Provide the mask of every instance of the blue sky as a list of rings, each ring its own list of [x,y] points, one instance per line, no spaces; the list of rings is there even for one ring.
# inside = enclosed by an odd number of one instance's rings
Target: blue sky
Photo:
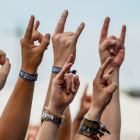
[[[119,35],[121,28],[122,24],[126,24],[128,29],[126,39],[126,57],[125,61],[121,70],[121,86],[123,89],[134,88],[140,88],[140,83],[138,77],[140,77],[140,66],[139,62],[140,58],[139,51],[140,53],[140,20],[139,16],[140,10],[140,1],[136,0],[131,1],[125,0],[105,0],[107,1],[99,0],[37,0],[11,0],[1,0],[0,9],[0,38],[1,46],[0,48],[5,50],[9,55],[11,62],[15,68],[19,67],[19,61],[15,60],[20,57],[20,50],[16,48],[19,44],[16,37],[14,35],[14,31],[17,27],[25,30],[26,25],[31,14],[34,14],[39,21],[40,19],[41,25],[39,30],[43,33],[47,32],[52,33],[61,14],[65,9],[69,9],[69,15],[66,26],[65,31],[75,31],[78,25],[83,21],[86,25],[85,29],[80,38],[78,43],[77,50],[77,59],[74,68],[78,69],[80,75],[84,79],[90,82],[95,75],[100,64],[98,54],[98,42],[103,21],[106,16],[111,16],[111,22],[109,32],[110,35],[114,34]],[[47,77],[49,74],[52,63],[52,50],[50,45],[50,49],[46,52],[45,57],[42,64],[40,68],[40,73],[44,73],[47,71]],[[44,80],[44,76],[40,76],[40,80]],[[16,59],[14,59],[15,54],[18,54]],[[13,70],[14,73],[14,67]]]

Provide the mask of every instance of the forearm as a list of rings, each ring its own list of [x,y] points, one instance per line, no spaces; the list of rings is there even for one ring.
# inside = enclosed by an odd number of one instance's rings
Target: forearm
[[[82,117],[78,114],[75,118],[72,123],[71,137],[72,140],[73,140],[77,133],[80,126],[81,122],[83,118],[84,117]]]
[[[70,139],[71,131],[71,116],[69,107],[67,107],[64,112],[65,119],[64,122],[60,127],[59,134],[59,139],[62,140],[69,140]],[[44,107],[47,106],[48,106],[50,99],[51,95],[51,91],[52,83],[53,79],[55,78],[57,74],[52,74],[51,77],[48,89],[47,94],[45,101]]]
[[[101,118],[101,122],[106,125],[111,132],[111,135],[108,135],[106,138],[106,136],[101,139],[105,140],[103,139],[108,140],[106,139],[111,140],[119,140],[120,138],[121,121],[120,105],[119,96],[119,69],[115,69],[113,74],[113,78],[112,76],[114,83],[115,81],[118,85],[118,88],[117,89],[113,95],[113,97],[110,103],[106,108],[103,113],[102,117]]]
[[[21,139],[19,140],[24,140],[24,138],[26,134],[27,129],[29,121],[31,109],[32,101],[34,86],[34,82],[31,82],[23,79],[19,77],[16,84],[15,88],[9,100],[1,117],[0,124],[0,139],[6,140],[10,138],[12,140]]]
[[[59,127],[55,124],[53,124],[53,123],[48,121],[44,121],[39,132],[37,137],[36,140],[57,140],[58,138],[58,131]]]
[[[101,117],[102,113],[102,110],[101,110],[91,107],[85,117],[86,119],[90,120],[99,121]],[[93,138],[88,137],[83,135],[79,133],[78,132],[74,140],[99,140],[97,137]]]

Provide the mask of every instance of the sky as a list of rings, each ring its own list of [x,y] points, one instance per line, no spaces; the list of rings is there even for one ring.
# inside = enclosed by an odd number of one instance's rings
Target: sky
[[[120,80],[122,89],[140,88],[140,83],[138,77],[140,77],[140,67],[139,62],[140,58],[139,54],[140,50],[140,41],[139,43],[140,35],[140,20],[139,15],[140,11],[139,7],[140,5],[140,1],[136,0],[131,1],[125,0],[109,0],[105,1],[99,0],[75,0],[39,0],[26,0],[22,1],[16,0],[7,0],[3,1],[1,0],[0,11],[0,35],[1,49],[8,51],[7,54],[9,54],[11,58],[11,62],[17,69],[20,65],[20,61],[15,61],[15,59],[20,60],[20,50],[18,49],[19,43],[20,38],[16,37],[15,30],[22,29],[22,32],[24,32],[29,19],[30,15],[35,15],[36,19],[40,20],[41,24],[39,30],[44,34],[48,32],[52,34],[59,18],[64,9],[69,9],[69,16],[67,20],[65,31],[75,31],[78,26],[81,22],[85,22],[85,28],[79,39],[77,47],[77,58],[74,67],[79,73],[87,82],[91,82],[95,75],[97,71],[100,64],[99,60],[98,49],[98,44],[100,33],[104,18],[107,16],[110,16],[111,20],[109,31],[109,35],[114,35],[119,36],[121,30],[121,26],[125,24],[127,25],[126,48],[126,57],[123,65],[121,69],[121,76]],[[49,50],[46,52],[44,60],[40,70],[41,74],[47,71],[48,74],[50,72],[50,68],[52,64],[52,48],[51,44]],[[44,76],[39,79],[43,80]],[[14,80],[11,78],[12,82]]]

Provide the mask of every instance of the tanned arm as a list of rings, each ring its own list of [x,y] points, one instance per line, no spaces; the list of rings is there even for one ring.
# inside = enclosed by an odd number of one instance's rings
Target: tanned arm
[[[33,95],[35,82],[29,81],[19,77],[16,83],[16,85],[8,102],[1,117],[0,122],[0,139],[4,140],[8,140],[10,137],[10,140],[24,140],[28,126],[29,122]],[[35,19],[34,16],[31,16],[26,32],[24,37],[21,41],[22,60],[22,64],[21,69],[22,70],[30,74],[36,74],[37,72],[38,67],[40,64],[42,60],[44,52],[46,49],[49,43],[49,35],[45,35],[43,38],[41,43],[37,47],[34,43],[35,39],[36,40],[40,41],[38,39],[33,37],[33,31],[34,23]]]

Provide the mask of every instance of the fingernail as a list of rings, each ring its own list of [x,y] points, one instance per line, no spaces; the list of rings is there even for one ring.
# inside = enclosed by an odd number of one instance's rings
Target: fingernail
[[[49,39],[51,36],[48,32],[46,35]]]
[[[80,26],[85,27],[85,23],[83,21]]]

